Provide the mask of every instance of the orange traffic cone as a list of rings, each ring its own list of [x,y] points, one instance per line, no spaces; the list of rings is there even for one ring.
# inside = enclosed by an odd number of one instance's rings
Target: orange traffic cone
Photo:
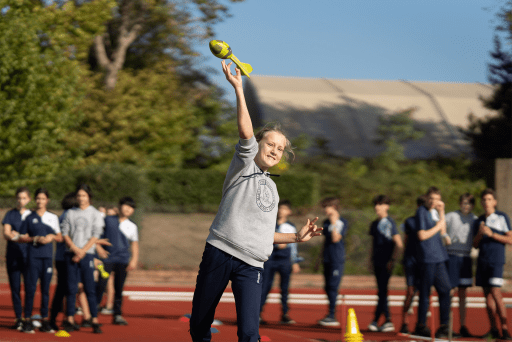
[[[363,336],[360,331],[359,328],[355,312],[353,308],[349,308],[348,313],[347,323],[345,337],[345,341],[348,342],[363,342]]]

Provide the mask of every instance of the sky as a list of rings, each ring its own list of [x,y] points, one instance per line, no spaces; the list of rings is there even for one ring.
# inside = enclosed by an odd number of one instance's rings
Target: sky
[[[252,65],[254,75],[342,79],[427,81],[470,83],[475,82],[488,83],[488,70],[487,66],[492,60],[489,53],[493,50],[493,39],[497,22],[496,15],[504,4],[505,0],[246,0],[240,3],[228,3],[232,16],[214,27],[216,34],[214,38],[228,43],[239,60]],[[221,73],[221,60],[211,54],[207,41],[195,47],[203,56],[200,66],[220,71],[211,77],[214,82],[226,90],[228,98],[234,93]]]

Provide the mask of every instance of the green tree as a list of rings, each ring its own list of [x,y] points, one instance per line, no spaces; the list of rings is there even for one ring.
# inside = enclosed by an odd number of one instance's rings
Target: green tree
[[[507,5],[498,16],[500,19],[500,23],[497,27],[497,32],[505,33],[505,37],[500,38],[499,34],[494,37],[494,49],[491,53],[494,62],[489,65],[489,82],[494,85],[495,89],[493,93],[490,97],[481,99],[485,107],[497,113],[497,115],[490,115],[487,117],[479,119],[470,114],[469,118],[470,124],[466,133],[472,142],[472,146],[477,156],[482,159],[508,158],[512,157],[512,51],[505,51],[502,45],[502,39],[512,43],[512,2],[508,2]]]

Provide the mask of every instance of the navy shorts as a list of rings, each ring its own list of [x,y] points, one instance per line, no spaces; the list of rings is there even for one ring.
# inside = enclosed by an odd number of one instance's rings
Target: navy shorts
[[[407,286],[413,286],[418,287],[417,284],[419,278],[417,273],[419,268],[418,264],[413,260],[404,260],[403,265],[406,281]]]
[[[450,279],[451,286],[452,288],[461,287],[469,287],[473,285],[472,268],[472,261],[471,257],[467,256],[461,256],[453,255],[449,254],[449,259],[447,262],[447,267]]]
[[[478,262],[477,266],[476,277],[476,286],[487,287],[500,287],[504,284],[503,275],[503,264],[495,264],[483,262]]]

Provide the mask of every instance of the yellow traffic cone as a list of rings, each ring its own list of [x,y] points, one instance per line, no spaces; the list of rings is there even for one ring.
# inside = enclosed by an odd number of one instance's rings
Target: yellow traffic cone
[[[347,323],[345,337],[345,341],[348,342],[363,342],[363,336],[360,331],[359,328],[355,312],[353,308],[349,308],[348,313]]]

